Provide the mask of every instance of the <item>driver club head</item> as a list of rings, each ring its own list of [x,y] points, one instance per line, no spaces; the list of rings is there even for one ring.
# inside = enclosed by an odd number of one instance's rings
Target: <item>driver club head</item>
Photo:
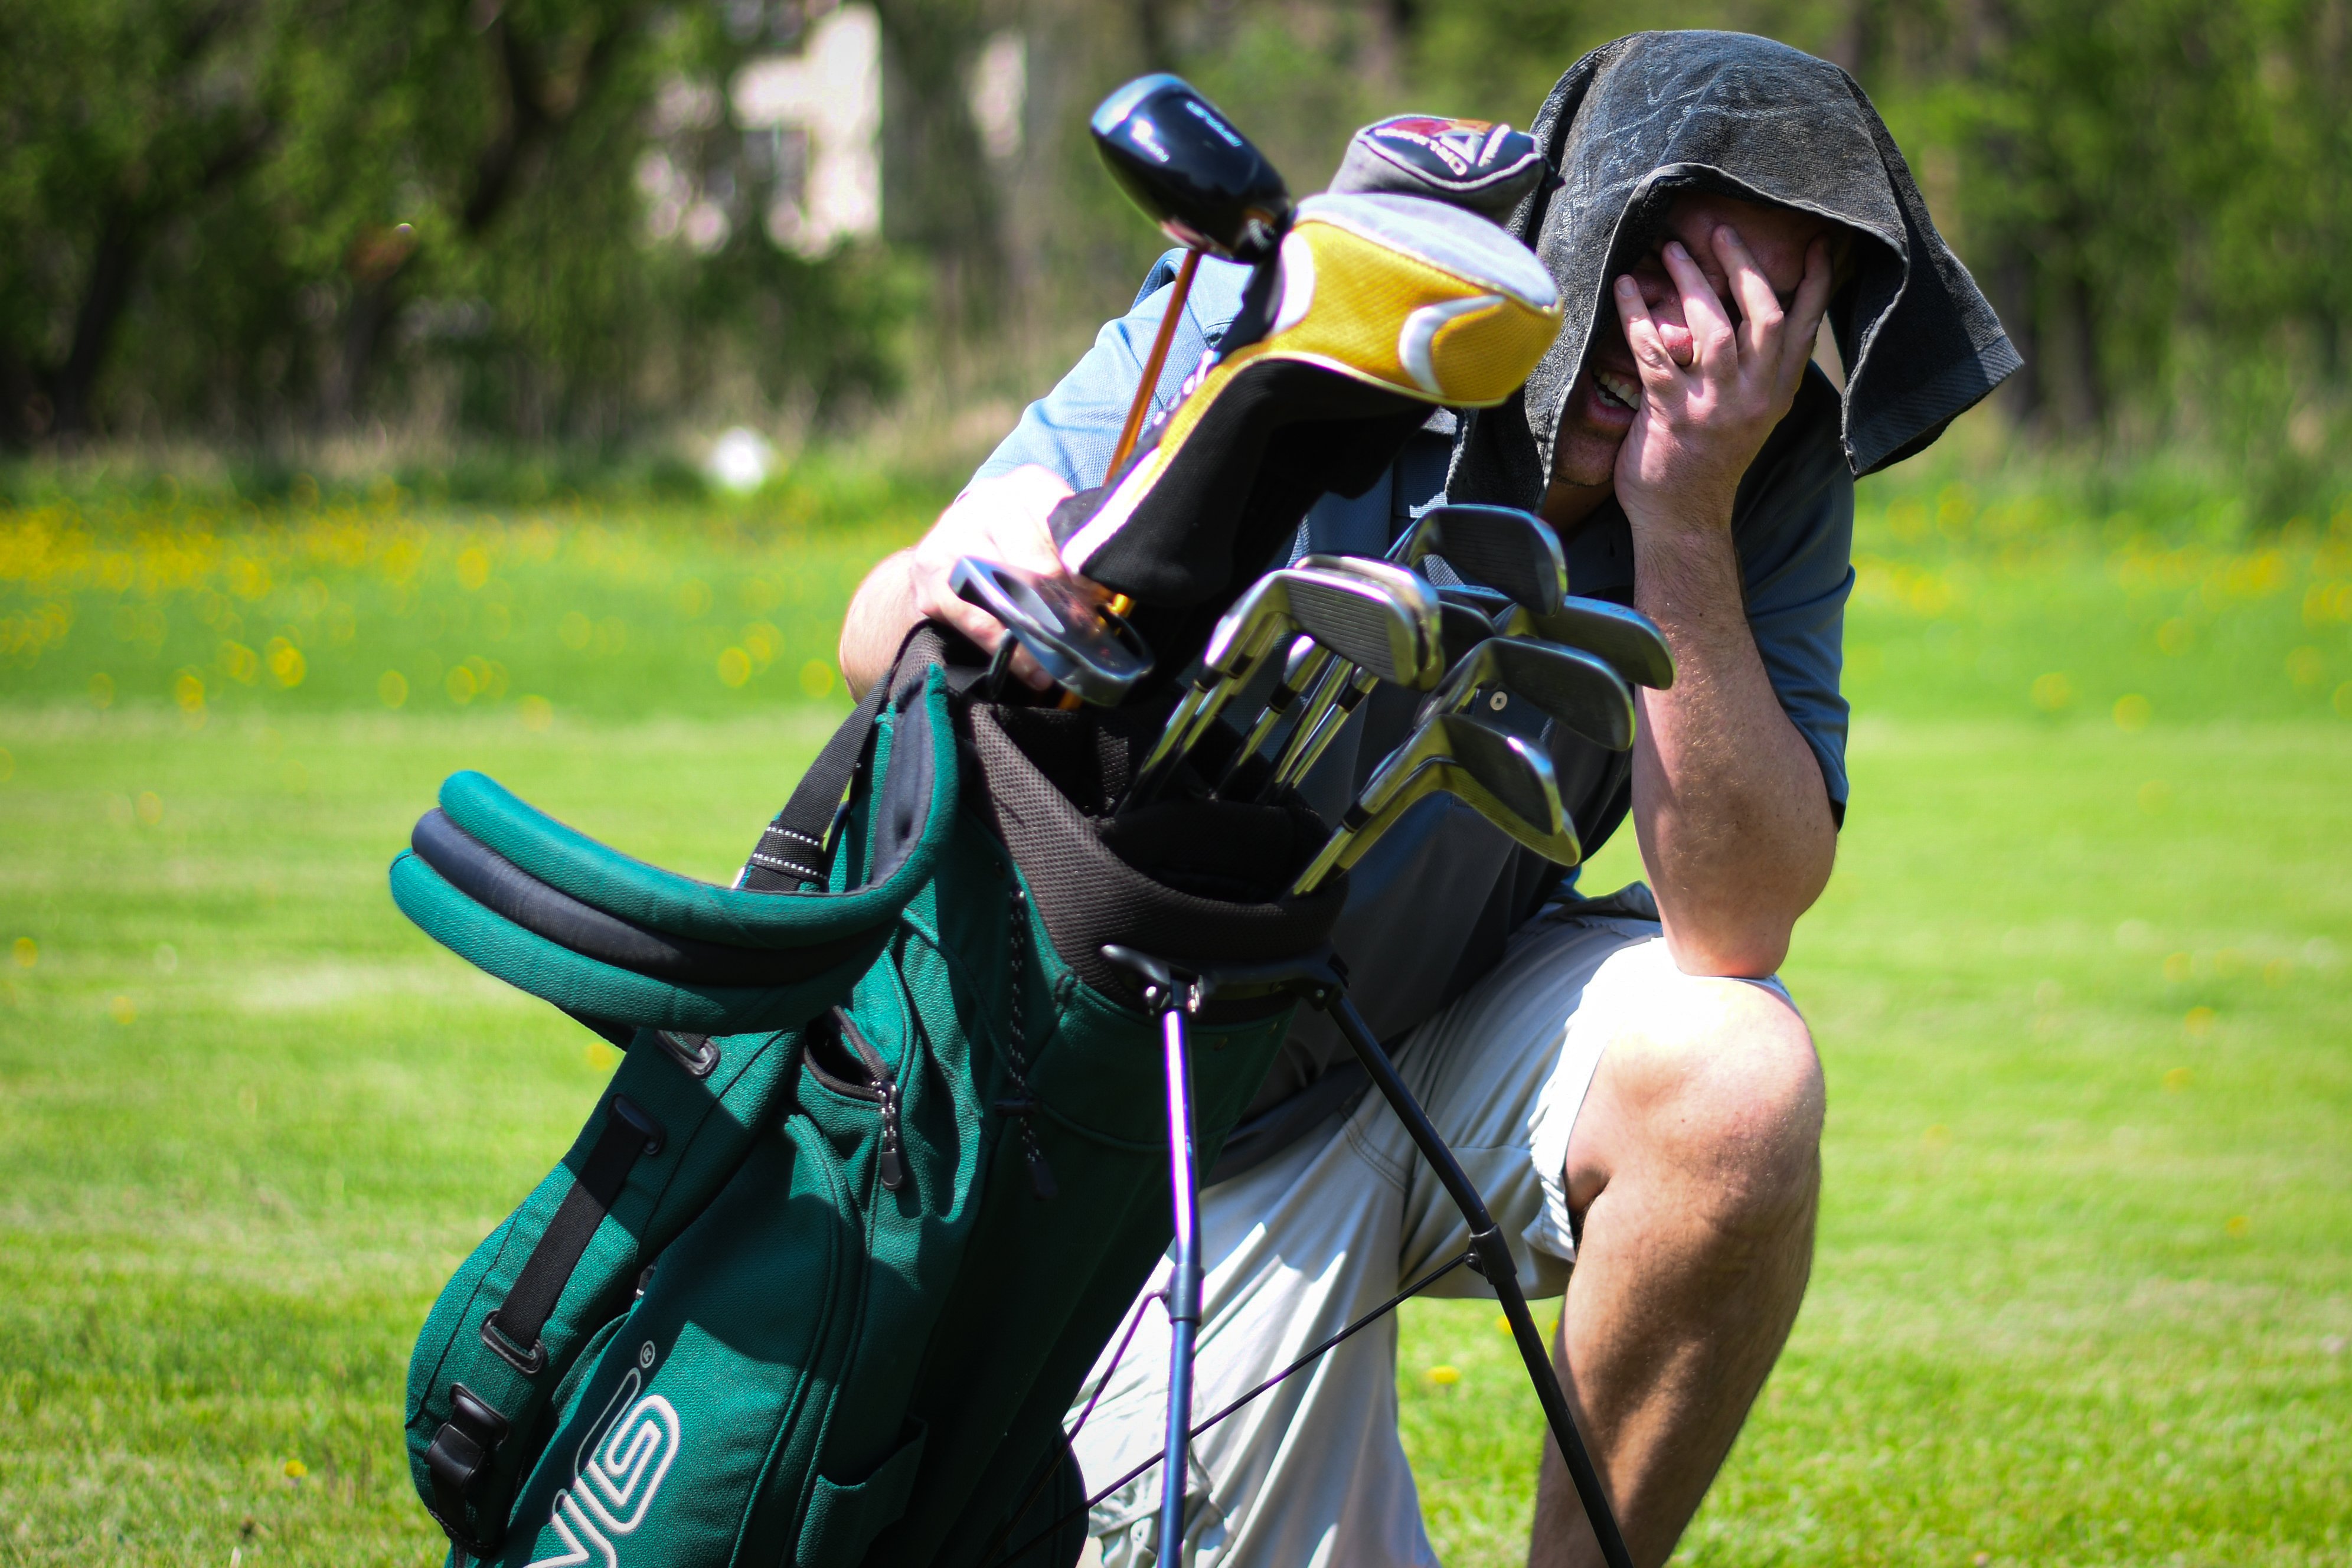
[[[1163,232],[1181,245],[1231,260],[1255,263],[1273,254],[1290,221],[1293,204],[1284,181],[1266,158],[1194,89],[1174,75],[1160,73],[1138,79],[1115,90],[1097,110],[1088,123],[1097,153],[1125,193]]]
[[[950,587],[961,597],[993,616],[1058,685],[1097,707],[1116,705],[1152,667],[1150,652],[1129,624],[1066,582],[981,557],[961,557],[950,570]]]
[[[1604,660],[1586,652],[1533,639],[1491,638],[1475,647],[1453,667],[1438,688],[1424,701],[1420,717],[1465,711],[1479,690],[1492,686],[1533,704],[1541,712],[1598,745],[1621,752],[1633,745],[1635,711],[1629,686]]]
[[[1501,591],[1514,602],[1538,616],[1557,612],[1567,594],[1567,571],[1560,546],[1551,528],[1532,513],[1517,508],[1466,503],[1438,505],[1423,513],[1391,549],[1390,559],[1415,567],[1425,555],[1436,554],[1467,581]]]
[[[1421,800],[1440,793],[1458,797],[1518,843],[1561,865],[1576,864],[1581,848],[1559,796],[1556,776],[1545,753],[1517,737],[1502,735],[1459,715],[1441,714],[1427,720],[1384,762],[1348,813],[1340,827],[1293,886],[1294,894],[1310,893],[1333,872],[1349,868]]]

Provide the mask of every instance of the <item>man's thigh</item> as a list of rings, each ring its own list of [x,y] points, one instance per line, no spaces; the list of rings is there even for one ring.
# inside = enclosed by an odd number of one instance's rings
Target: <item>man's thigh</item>
[[[1658,941],[1656,923],[1625,917],[1560,915],[1532,923],[1515,938],[1500,963],[1465,994],[1411,1034],[1398,1049],[1399,1069],[1476,1186],[1518,1257],[1522,1287],[1534,1297],[1564,1291],[1574,1244],[1563,1181],[1569,1139],[1615,1025],[1596,1027],[1589,999],[1610,990],[1610,977]],[[1359,1107],[1344,1131],[1360,1156],[1405,1190],[1399,1278],[1407,1280],[1467,1249],[1468,1227],[1392,1112],[1374,1094]],[[1492,1292],[1464,1269],[1448,1276],[1431,1294],[1483,1297]]]

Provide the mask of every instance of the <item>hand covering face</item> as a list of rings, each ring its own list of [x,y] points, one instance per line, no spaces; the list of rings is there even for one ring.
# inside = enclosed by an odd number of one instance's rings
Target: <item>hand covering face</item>
[[[1538,507],[1549,482],[1560,420],[1601,312],[1614,310],[1609,285],[1654,244],[1675,196],[1694,188],[1822,214],[1856,232],[1851,276],[1832,300],[1828,316],[1847,375],[1842,432],[1846,460],[1857,478],[1923,450],[1958,416],[2022,364],[1989,303],[1936,228],[1902,154],[1864,91],[1840,68],[1773,41],[1740,34],[1696,31],[1636,34],[1600,47],[1570,68],[1549,94],[1531,132],[1559,177],[1519,205],[1508,226],[1538,252],[1559,286],[1566,313],[1559,336],[1518,395],[1469,419],[1456,448],[1447,490],[1452,499]]]

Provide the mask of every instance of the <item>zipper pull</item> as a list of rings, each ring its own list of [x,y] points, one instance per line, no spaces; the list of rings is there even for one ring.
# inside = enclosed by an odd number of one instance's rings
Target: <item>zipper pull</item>
[[[881,1143],[877,1161],[880,1182],[886,1189],[895,1192],[905,1186],[906,1173],[903,1156],[898,1089],[895,1081],[886,1079],[881,1092]]]
[[[1058,1187],[1042,1149],[1036,1142],[1030,1123],[1024,1116],[1023,1120],[1026,1162],[1034,1194],[1040,1200],[1050,1200],[1057,1196]]]

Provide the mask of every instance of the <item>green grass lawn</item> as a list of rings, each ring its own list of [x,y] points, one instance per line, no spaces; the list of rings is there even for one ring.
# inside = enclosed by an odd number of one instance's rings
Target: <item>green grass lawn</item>
[[[462,1256],[562,1152],[615,1057],[553,1012],[466,970],[396,915],[382,871],[443,774],[476,765],[601,837],[680,869],[728,875],[844,705],[827,664],[831,621],[860,565],[906,533],[919,508],[861,535],[782,507],[722,521],[419,513],[397,500],[276,520],[58,504],[0,514],[0,1563],[429,1563],[440,1540],[411,1494],[397,1429],[405,1352],[432,1294]],[[1801,930],[1788,973],[1822,1043],[1832,1095],[1821,1256],[1792,1345],[1678,1560],[1695,1563],[2341,1563],[2352,1556],[2352,514],[2263,544],[2037,516],[2027,501],[1918,481],[1865,503],[1853,626],[1854,795],[1836,880]],[[1400,1377],[1426,1513],[1451,1564],[1519,1559],[1538,1426],[1491,1308],[1437,1302],[1409,1308]],[[1590,873],[1602,886],[1636,872],[1621,842]]]

